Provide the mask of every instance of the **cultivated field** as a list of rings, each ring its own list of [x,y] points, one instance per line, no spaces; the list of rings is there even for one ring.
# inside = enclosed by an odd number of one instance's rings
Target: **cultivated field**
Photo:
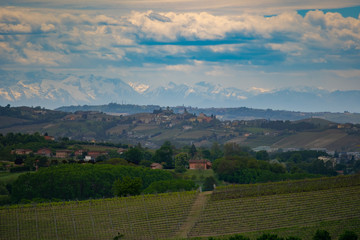
[[[317,147],[322,148],[328,148],[340,139],[341,139],[342,144],[338,146],[346,146],[347,143],[346,138],[349,137],[345,132],[337,129],[329,129],[331,130],[319,131],[315,131],[301,132],[282,139],[278,142],[273,145],[273,147],[285,148],[288,147],[309,148],[313,148]],[[359,143],[359,138],[357,138],[358,145]]]
[[[118,233],[126,235],[124,239],[161,239],[174,237],[176,232],[185,221],[196,196],[196,192],[183,192],[181,193],[174,193],[154,195],[147,195],[134,197],[81,201],[75,201],[60,203],[28,205],[22,205],[7,207],[0,208],[0,239],[80,239],[113,239]]]
[[[256,235],[265,232],[274,232],[284,237],[291,236],[296,236],[300,237],[304,240],[311,239],[317,228],[327,229],[331,234],[335,240],[345,230],[351,230],[360,234],[360,175],[356,176],[316,179],[276,183],[245,185],[240,185],[233,187],[226,187],[220,188],[213,193],[198,220],[190,232],[188,236],[213,236],[240,233],[246,236]]]
[[[349,176],[259,184],[239,185],[223,187],[219,187],[213,192],[200,193],[194,192],[186,192],[107,199],[54,203],[7,206],[0,208],[0,239],[111,239],[119,233],[124,235],[124,239],[173,239],[177,237],[199,237],[228,235],[237,233],[255,239],[264,233],[273,233],[283,237],[296,236],[304,240],[310,240],[317,229],[323,229],[329,231],[334,240],[346,230],[351,230],[360,235],[360,175]]]

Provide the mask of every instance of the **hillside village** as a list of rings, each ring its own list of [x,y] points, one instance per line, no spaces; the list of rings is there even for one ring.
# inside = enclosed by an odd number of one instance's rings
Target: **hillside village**
[[[187,108],[183,107],[181,113],[178,108],[176,114],[172,108],[156,109],[149,113],[139,113],[130,115],[125,113],[119,114],[90,111],[79,111],[72,113],[68,113],[43,109],[38,107],[34,108],[22,107],[16,108],[8,107],[0,107],[0,133],[5,134],[10,132],[33,133],[38,132],[43,134],[47,133],[57,138],[67,137],[74,140],[104,142],[119,142],[131,144],[141,143],[143,146],[154,149],[159,148],[163,142],[169,140],[177,146],[189,145],[194,144],[198,147],[210,147],[213,141],[221,144],[232,142],[253,148],[262,147],[270,151],[276,151],[280,149],[324,149],[328,151],[347,152],[360,152],[360,125],[348,123],[341,124],[317,118],[312,118],[295,121],[271,120],[267,119],[245,120],[219,120],[216,115],[207,115],[203,113],[196,114],[187,112]]]

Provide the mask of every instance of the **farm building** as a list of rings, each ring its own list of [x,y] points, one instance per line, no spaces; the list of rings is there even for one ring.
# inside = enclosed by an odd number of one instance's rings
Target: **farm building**
[[[18,155],[27,155],[33,152],[32,151],[31,149],[17,149],[14,151],[12,152]]]
[[[91,159],[94,160],[99,156],[104,155],[108,155],[108,153],[104,151],[90,151],[86,154],[89,156],[91,156]]]
[[[152,163],[150,167],[152,168],[150,169],[163,169],[163,166],[161,164],[157,163]]]
[[[66,158],[70,156],[72,152],[73,151],[67,150],[60,150],[56,151],[56,156],[54,157],[59,158]]]
[[[39,149],[37,152],[37,154],[42,156],[51,157],[52,153],[52,151],[50,149],[46,148],[41,148],[43,149]]]
[[[212,164],[209,160],[203,159],[193,159],[189,160],[189,169],[201,169],[205,170],[207,169],[211,169]]]

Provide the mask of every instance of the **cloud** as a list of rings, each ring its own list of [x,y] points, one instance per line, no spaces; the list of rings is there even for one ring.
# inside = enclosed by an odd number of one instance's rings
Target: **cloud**
[[[61,1],[53,0],[39,0],[35,1],[23,0],[9,1],[11,0],[0,0],[1,5],[6,6],[25,6],[33,8],[43,8],[65,10],[100,10],[107,13],[125,13],[131,9],[147,10],[151,9],[164,12],[170,11],[183,12],[197,12],[204,11],[219,15],[236,15],[244,13],[253,13],[267,15],[277,14],[286,11],[292,11],[300,9],[326,9],[343,8],[359,6],[359,0],[354,0],[341,1],[335,0],[305,0],[299,1],[277,0],[260,0],[256,1],[250,0],[224,0],[220,1],[216,0],[198,0],[196,1],[182,0],[104,0],[100,1],[96,0],[87,0],[85,6],[83,1],[65,0]]]
[[[339,13],[308,10],[304,15],[298,14],[297,9],[279,0],[268,3],[249,1],[220,1],[212,1],[206,11],[180,11],[179,8],[169,12],[164,8],[158,11],[152,10],[127,12],[111,11],[74,10],[14,7],[0,7],[0,63],[2,67],[19,68],[28,67],[64,69],[65,72],[75,68],[85,71],[93,71],[101,69],[107,74],[106,69],[120,69],[127,82],[137,82],[137,91],[146,91],[146,86],[152,86],[174,78],[177,82],[188,81],[196,82],[200,80],[213,81],[228,81],[232,84],[244,85],[244,90],[256,86],[260,89],[268,89],[270,84],[264,86],[259,82],[276,81],[274,75],[288,78],[287,82],[296,81],[289,77],[292,73],[303,73],[303,77],[297,77],[296,82],[305,78],[312,79],[314,71],[331,70],[359,70],[360,48],[360,18],[344,17]],[[249,7],[259,9],[262,3],[268,10],[282,4],[284,8],[274,11],[276,14],[268,16],[256,11],[244,11]],[[224,9],[230,6],[238,7],[243,6],[245,10],[230,14],[216,12],[214,6],[220,6]],[[311,1],[297,3],[305,9],[316,7]],[[330,7],[340,4],[330,0]],[[134,1],[140,6],[144,1]],[[186,80],[179,73],[187,74]],[[248,75],[257,81],[252,83]],[[155,0],[156,5],[164,2]]]
[[[177,65],[181,66],[186,64],[189,59],[203,61],[233,61],[258,65],[270,64],[286,61],[290,63],[333,63],[339,61],[337,56],[350,56],[354,58],[359,55],[360,47],[360,19],[346,18],[337,13],[317,11],[310,11],[303,17],[295,11],[284,12],[270,17],[247,13],[225,16],[211,14],[207,12],[158,12],[152,11],[138,12],[134,11],[129,15],[119,16],[99,14],[88,12],[78,12],[46,11],[42,9],[31,9],[11,7],[2,7],[0,11],[0,31],[4,39],[0,48],[2,52],[6,53],[4,62],[10,63],[15,62],[26,65],[64,66],[68,65],[79,64],[79,59],[87,59],[82,62],[92,68],[97,66],[127,64],[143,65],[147,63],[169,63],[170,69]],[[37,48],[28,48],[29,43]]]

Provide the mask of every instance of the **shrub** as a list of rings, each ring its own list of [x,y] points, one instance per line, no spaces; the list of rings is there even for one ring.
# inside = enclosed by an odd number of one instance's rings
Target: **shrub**
[[[121,179],[122,180],[118,179],[116,180],[113,185],[113,192],[115,196],[130,196],[139,195],[141,191],[142,183],[141,178],[135,177],[137,178],[131,178],[128,176],[126,176]]]
[[[247,237],[245,237],[241,235],[235,234],[237,235],[231,236],[227,239],[229,240],[251,240]]]
[[[190,180],[176,179],[178,180],[173,180],[157,181],[152,183],[149,187],[144,190],[144,193],[162,193],[169,192],[184,191],[188,191],[192,190],[196,188],[196,186],[194,182]]]
[[[261,235],[261,236],[256,239],[258,240],[282,240],[284,239],[279,237],[275,234],[265,234]]]
[[[331,240],[331,238],[329,232],[328,232],[325,230],[317,230],[314,236],[313,235],[313,240]]]
[[[357,240],[358,238],[357,234],[355,232],[351,231],[345,231],[341,236],[340,234],[339,240]]]
[[[10,172],[12,173],[19,172],[30,171],[30,168],[27,166],[20,166],[18,167],[14,167],[10,168]]]
[[[205,191],[210,191],[214,189],[214,184],[216,184],[216,181],[214,177],[212,176],[208,176],[210,177],[206,177],[204,182],[203,189]]]

